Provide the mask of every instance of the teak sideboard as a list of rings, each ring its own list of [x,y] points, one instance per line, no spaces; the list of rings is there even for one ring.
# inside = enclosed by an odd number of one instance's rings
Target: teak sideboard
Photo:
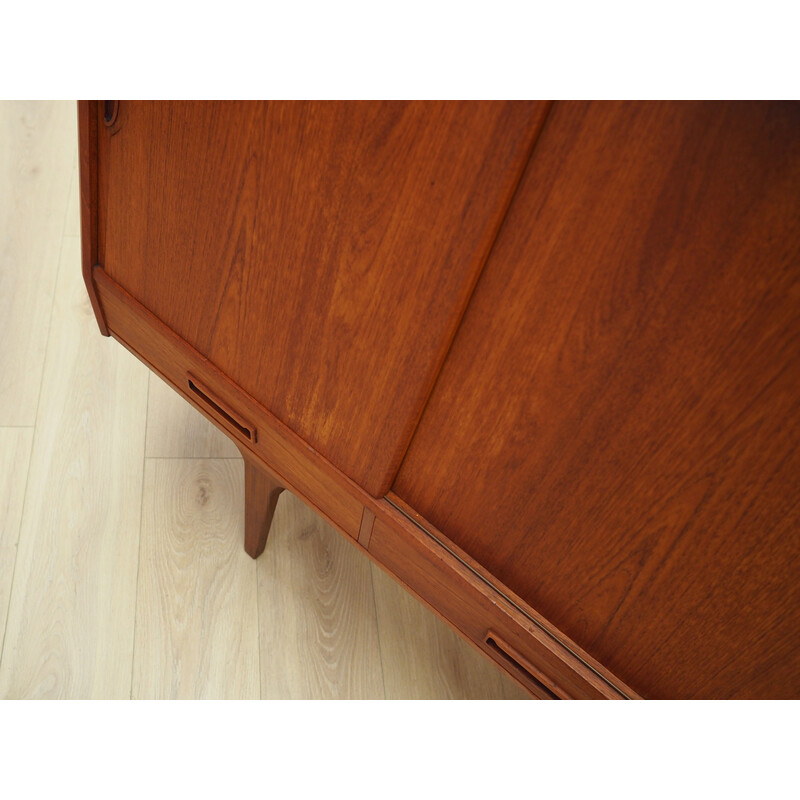
[[[538,698],[786,698],[800,695],[800,104],[757,102],[172,102],[82,101],[79,105],[83,273],[100,329],[131,351],[237,443],[245,462],[245,548],[255,558],[263,550],[277,498],[284,488],[303,500]]]

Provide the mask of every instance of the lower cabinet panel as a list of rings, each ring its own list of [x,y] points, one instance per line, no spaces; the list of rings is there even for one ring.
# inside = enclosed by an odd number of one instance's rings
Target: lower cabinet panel
[[[800,103],[557,103],[550,112],[391,490],[490,572],[613,671],[648,697],[671,699],[800,698],[800,215]]]
[[[96,266],[93,275],[106,321],[111,334],[155,371],[188,401],[234,440],[240,448],[244,447],[264,461],[282,484],[314,508],[332,524],[354,538],[358,537],[364,504],[355,498],[362,490],[329,465],[310,447],[223,374],[212,364],[142,306],[100,268]]]
[[[544,699],[610,699],[633,698],[638,696],[512,594],[432,528],[412,522],[413,512],[403,509],[396,498],[375,499],[329,463],[127,293],[97,266],[92,273],[105,320],[111,335],[137,356],[226,434],[263,469],[342,532],[355,540],[369,556],[535,696]]]
[[[375,521],[369,543],[369,554],[455,628],[536,696],[545,699],[612,699],[637,698],[636,694],[544,622],[538,623],[506,599],[503,594],[484,581],[478,570],[458,558],[451,549],[399,513],[390,521],[379,516]]]

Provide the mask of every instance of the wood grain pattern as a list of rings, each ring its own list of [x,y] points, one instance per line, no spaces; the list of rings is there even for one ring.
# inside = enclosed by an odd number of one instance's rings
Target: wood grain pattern
[[[537,697],[554,696],[563,699],[635,699],[637,695],[534,611],[526,614],[525,605],[503,587],[494,587],[483,578],[486,573],[436,530],[424,532],[405,516],[386,516],[378,514],[370,541],[370,556],[459,633]],[[498,654],[486,640],[492,631],[524,658],[526,665],[534,665],[533,677]]]
[[[259,433],[256,447],[230,427],[229,434],[239,436],[237,445],[257,459],[284,485],[313,507],[338,529],[354,538],[358,536],[365,507],[381,518],[385,524],[406,531],[409,524],[401,514],[385,500],[376,500],[301,442],[294,434],[226,379],[119,287],[98,267],[95,271],[97,288],[113,335],[147,363],[155,366],[176,390],[189,372],[202,375],[204,383],[231,408],[237,407],[246,418],[256,423]],[[476,618],[478,622],[486,618],[485,611],[497,603],[495,596],[479,589],[483,604]],[[467,634],[482,644],[485,630],[471,628]],[[476,579],[471,574],[462,576],[464,589],[472,589]],[[546,622],[528,607],[528,615],[547,627]],[[402,559],[392,569],[397,574],[405,574]],[[558,670],[565,670],[566,664],[560,656],[555,661]],[[447,560],[445,576],[458,567]],[[438,583],[428,581],[427,589],[436,593]],[[428,601],[436,605],[439,596],[428,594]],[[209,409],[202,405],[199,409],[210,418]],[[184,396],[195,403],[195,395],[190,392]],[[516,597],[515,602],[525,608],[525,602]],[[444,601],[449,601],[451,593],[444,592]],[[452,608],[460,610],[462,605],[457,603]],[[489,583],[494,579],[487,573]],[[479,572],[481,566],[473,565]]]
[[[267,699],[381,699],[385,696],[369,562],[346,537],[340,535],[288,492],[284,492],[278,504],[267,549],[258,562],[262,698]]]
[[[97,335],[96,323],[80,276],[79,239],[66,238],[62,252],[35,433],[0,674],[0,698],[116,698],[129,697],[135,603],[137,559],[146,403],[147,369]]]
[[[346,103],[123,103],[114,132],[99,131],[99,260],[109,276],[309,444],[376,497],[388,490],[548,107],[538,103]]]
[[[28,103],[0,102],[0,170],[0,319],[2,326],[0,341],[0,426],[31,426],[35,424],[55,281],[70,186],[77,157],[74,134],[70,135],[75,126],[74,103]]]
[[[103,308],[114,337],[157,372],[175,390],[234,439],[240,448],[245,447],[262,460],[281,483],[315,508],[326,519],[354,538],[358,536],[364,504],[377,502],[345,475],[330,464],[271,414],[165,326],[105,274],[102,269],[96,268],[94,275]],[[258,431],[258,442],[254,443],[210,410],[208,404],[199,404],[197,395],[188,389],[187,377],[190,373],[200,376],[204,385],[229,408],[237,409],[242,417],[253,422]]]
[[[800,106],[794,103],[557,104],[550,114],[395,484],[396,493],[579,644],[641,693],[656,697],[794,697],[800,689],[800,490]]]
[[[259,650],[255,567],[242,548],[242,465],[239,460],[171,459],[147,460],[145,470],[132,694],[133,698],[179,699],[258,699]]]
[[[72,304],[59,285],[60,311],[55,314],[44,385],[45,394],[57,400],[40,403],[35,427],[43,437],[31,462],[30,487],[24,515],[33,509],[35,519],[26,521],[24,535],[35,534],[30,548],[22,547],[13,591],[31,611],[32,626],[18,630],[24,641],[24,657],[9,657],[2,666],[4,687],[12,687],[11,696],[129,696],[133,652],[127,643],[125,666],[117,665],[123,633],[133,638],[133,614],[124,612],[104,628],[101,622],[107,608],[120,612],[120,593],[130,599],[131,610],[138,568],[134,541],[131,557],[113,554],[123,538],[128,548],[131,527],[124,520],[135,516],[138,537],[139,498],[130,501],[142,479],[131,480],[131,463],[141,465],[144,432],[142,422],[144,384],[113,389],[126,372],[147,378],[146,374],[122,347],[100,339],[86,303],[79,290],[78,264],[72,256],[63,268],[71,275],[77,292],[68,327],[63,324],[62,310]],[[0,599],[10,585],[31,444],[34,428],[0,429]],[[16,126],[0,130],[0,158],[21,145],[14,138],[34,136],[29,130]],[[77,182],[73,184],[64,232],[68,238],[80,235],[73,218],[77,210]],[[219,625],[237,626],[238,621],[227,619],[205,625],[210,638],[198,640],[198,650],[215,645]],[[161,492],[159,508],[152,512],[163,519],[175,514],[176,493]],[[58,378],[55,393],[51,355],[57,371],[65,369],[61,359],[70,356],[75,370],[71,380]],[[11,175],[10,196],[18,196],[31,177],[24,170]],[[196,559],[196,580],[202,580],[211,570],[207,560]],[[88,332],[88,341],[71,341],[73,324]],[[66,128],[61,133],[69,147],[75,148],[75,129]],[[167,694],[175,678],[171,673],[164,677],[165,689],[155,688],[154,694]],[[58,262],[47,262],[48,280],[55,284]],[[148,411],[150,431],[160,410],[151,404]],[[79,452],[70,451],[77,437],[83,442]],[[288,662],[287,670],[305,669],[305,665]],[[95,405],[108,401],[107,410],[96,413]],[[35,136],[52,134],[51,128],[39,128]],[[64,208],[52,207],[53,218],[63,215]],[[47,562],[46,575],[33,576]],[[30,671],[39,672],[39,679],[30,681]],[[424,652],[409,658],[424,661]],[[217,553],[224,567],[226,552]],[[129,411],[131,401],[137,404],[136,412]],[[58,556],[53,558],[52,546],[57,545]],[[81,483],[82,475],[94,483]],[[104,692],[101,683],[114,688]],[[307,647],[320,646],[314,639]],[[362,681],[368,691],[371,680]]]
[[[447,625],[382,570],[373,565],[372,573],[383,667],[383,675],[387,699],[414,700],[437,699],[504,699],[508,696],[518,699],[529,699],[529,695],[520,689],[494,665],[470,646]]]
[[[232,441],[155,374],[151,373],[149,382],[146,445],[146,456],[166,458],[239,458],[239,452]]]
[[[23,506],[24,493],[27,480],[33,433],[33,428],[0,428],[0,638],[5,630],[6,621],[17,550]],[[0,639],[0,659],[2,654],[2,637]]]

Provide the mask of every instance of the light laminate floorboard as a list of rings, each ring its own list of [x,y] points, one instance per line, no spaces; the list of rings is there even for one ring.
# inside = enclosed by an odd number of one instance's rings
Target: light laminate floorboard
[[[133,677],[133,698],[242,699],[259,697],[259,660],[255,562],[243,551],[243,462],[223,459],[147,459],[145,473]]]
[[[100,337],[81,276],[78,238],[64,238],[34,439],[0,671],[0,697],[97,698],[129,697],[130,689],[146,407],[147,369],[110,340]]]
[[[77,158],[74,166],[65,219],[63,237],[81,237],[80,212],[80,179]]]
[[[58,261],[76,159],[77,117],[75,103],[31,103],[1,102],[0,107],[0,324],[0,426],[31,426],[35,423],[55,281],[55,267]]]
[[[24,493],[28,474],[29,461],[34,428],[0,428],[0,649],[5,628],[22,513]]]
[[[284,491],[279,501],[266,549],[258,561],[262,697],[278,699],[383,699],[384,691],[369,561],[363,554],[295,497]]]

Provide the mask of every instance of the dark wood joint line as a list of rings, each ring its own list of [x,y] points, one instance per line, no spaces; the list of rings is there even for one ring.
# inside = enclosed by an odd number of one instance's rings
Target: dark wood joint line
[[[421,401],[414,419],[403,436],[403,444],[395,464],[372,496],[378,498],[386,496],[394,485],[417,429],[433,394],[434,389],[457,336],[475,290],[497,240],[508,212],[520,187],[521,182],[531,160],[555,102],[556,101],[540,101],[541,108],[531,129],[526,156],[514,180],[510,185],[492,231],[486,240],[479,261],[479,266],[473,277],[457,319],[450,332],[449,341],[431,374],[431,380]]]
[[[368,550],[371,536],[375,520],[375,515],[369,508],[364,507],[358,538],[358,543],[364,548]]]

